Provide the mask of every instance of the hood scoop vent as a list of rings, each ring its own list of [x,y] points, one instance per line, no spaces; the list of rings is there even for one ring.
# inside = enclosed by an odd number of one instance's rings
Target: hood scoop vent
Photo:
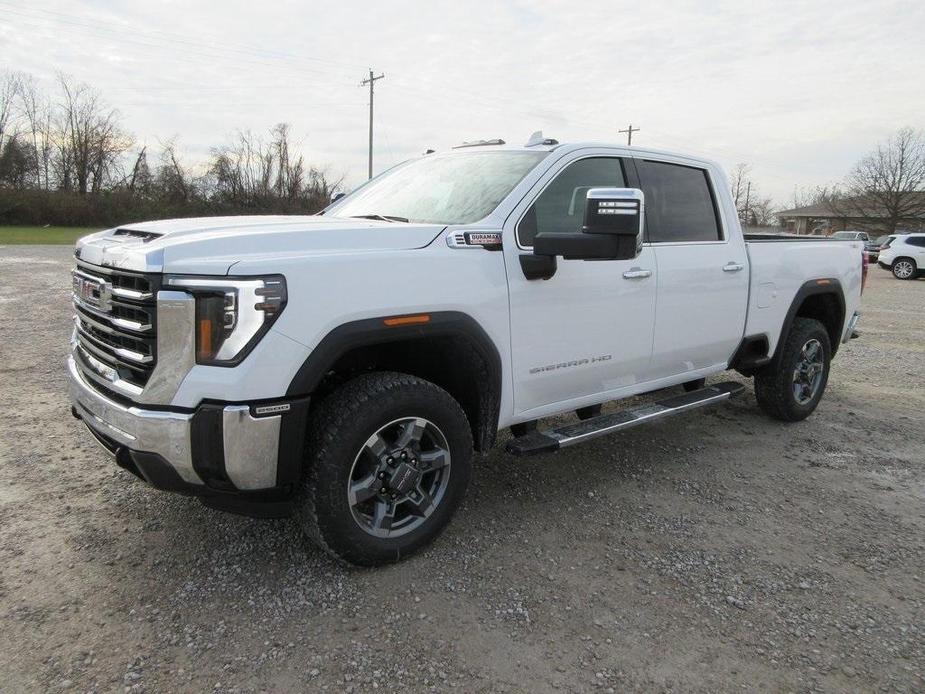
[[[113,236],[129,237],[139,239],[144,243],[146,243],[162,236],[162,234],[150,232],[121,228],[120,228],[113,233]]]

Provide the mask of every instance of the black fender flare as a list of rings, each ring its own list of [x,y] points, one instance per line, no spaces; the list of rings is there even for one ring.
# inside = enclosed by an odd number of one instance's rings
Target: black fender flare
[[[486,450],[493,445],[500,410],[502,375],[502,364],[499,350],[482,326],[468,314],[456,311],[435,311],[407,315],[374,317],[344,323],[330,331],[310,353],[293,378],[287,390],[287,397],[300,397],[312,394],[340,358],[356,348],[435,337],[448,337],[460,340],[475,350],[485,366],[487,373],[472,376],[484,381],[479,386],[480,394],[479,421],[471,422],[477,450]]]
[[[839,324],[839,334],[831,341],[832,354],[833,358],[840,345],[840,332],[844,325],[846,305],[843,287],[837,278],[820,278],[806,281],[798,290],[791,303],[784,320],[771,362],[775,366],[779,365],[779,361],[782,349],[798,312],[803,303],[808,297],[816,295],[830,295],[835,297],[840,308],[842,318]]]

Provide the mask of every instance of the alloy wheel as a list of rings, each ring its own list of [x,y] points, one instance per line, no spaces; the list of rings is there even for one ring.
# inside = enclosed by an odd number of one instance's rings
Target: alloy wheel
[[[900,260],[895,263],[893,267],[893,272],[896,277],[902,279],[907,279],[912,276],[914,269],[913,264],[907,260]]]
[[[412,532],[423,524],[441,503],[449,483],[451,457],[446,437],[434,423],[421,417],[407,417],[390,422],[371,435],[355,457],[347,487],[348,502],[354,519],[364,531],[376,537],[393,538]]]
[[[824,350],[819,340],[810,338],[803,346],[794,369],[792,383],[794,397],[799,405],[805,405],[812,401],[820,389],[825,370],[825,359]]]

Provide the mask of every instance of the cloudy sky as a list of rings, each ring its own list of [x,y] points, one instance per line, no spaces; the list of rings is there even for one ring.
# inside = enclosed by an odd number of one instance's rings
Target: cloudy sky
[[[679,2],[469,0],[416,2],[409,0],[314,2],[309,1],[85,0],[0,2],[0,68],[30,72],[50,89],[59,70],[95,86],[120,113],[137,142],[152,145],[176,135],[189,162],[205,159],[210,147],[228,140],[238,128],[264,132],[277,122],[290,122],[308,161],[360,183],[366,177],[367,93],[358,85],[369,67],[386,74],[376,93],[376,170],[432,148],[442,149],[464,140],[497,137],[521,143],[536,129],[564,141],[622,141],[617,131],[631,122],[639,128],[634,144],[708,154],[730,168],[738,162],[750,162],[761,190],[785,205],[795,187],[837,181],[863,153],[901,126],[925,128],[925,2],[895,0]]]

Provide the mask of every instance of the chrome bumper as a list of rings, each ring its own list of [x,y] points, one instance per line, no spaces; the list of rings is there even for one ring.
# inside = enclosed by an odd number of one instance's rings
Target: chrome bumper
[[[77,366],[74,357],[68,358],[69,393],[76,415],[100,438],[126,450],[130,454],[144,453],[159,456],[193,492],[196,487],[206,488],[206,483],[196,469],[193,442],[197,414],[146,409],[121,404],[96,391],[84,378]],[[210,430],[219,441],[200,435],[199,440],[223,450],[222,461],[225,475],[235,490],[250,491],[270,489],[278,486],[277,470],[280,445],[281,415],[253,417],[248,405],[228,405],[221,410],[221,431]]]

